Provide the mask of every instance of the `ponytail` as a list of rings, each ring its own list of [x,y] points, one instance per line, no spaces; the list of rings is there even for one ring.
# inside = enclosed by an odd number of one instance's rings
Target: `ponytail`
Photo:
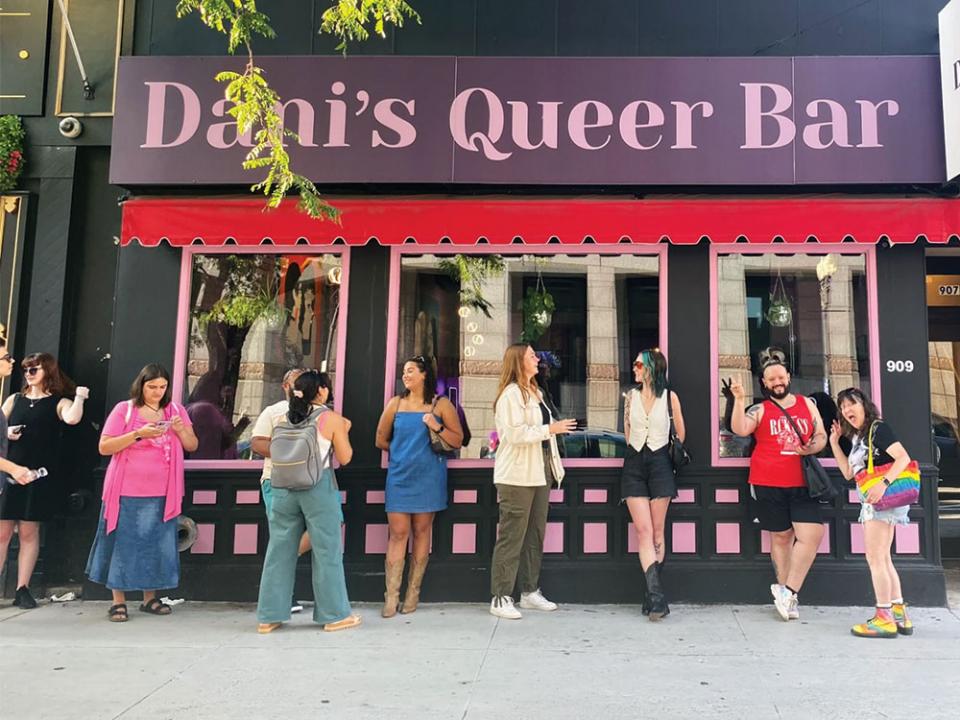
[[[313,370],[301,373],[294,383],[289,399],[289,409],[287,415],[288,420],[293,424],[300,424],[310,417],[314,409],[313,403],[321,389],[325,388],[332,390],[329,376],[325,373],[321,373]]]

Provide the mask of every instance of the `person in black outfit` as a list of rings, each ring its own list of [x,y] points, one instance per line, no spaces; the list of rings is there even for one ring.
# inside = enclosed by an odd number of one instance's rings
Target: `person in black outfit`
[[[6,559],[9,544],[16,529],[19,540],[17,587],[14,605],[29,610],[37,605],[28,587],[39,553],[39,530],[41,522],[49,520],[62,508],[65,497],[64,484],[58,456],[62,422],[74,426],[82,419],[84,402],[90,391],[85,387],[77,387],[60,369],[55,358],[46,352],[26,356],[21,365],[25,380],[22,390],[8,398],[1,407],[7,421],[8,459],[16,464],[33,469],[47,467],[48,475],[26,485],[12,485],[7,488],[0,516],[0,564]]]

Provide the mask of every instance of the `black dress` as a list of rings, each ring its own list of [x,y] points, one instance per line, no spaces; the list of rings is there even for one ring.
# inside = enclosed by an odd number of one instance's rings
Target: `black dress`
[[[57,413],[57,405],[62,398],[56,395],[38,399],[29,399],[18,393],[8,421],[9,426],[25,425],[19,440],[9,442],[7,456],[10,461],[31,469],[45,467],[49,474],[27,485],[9,485],[6,489],[0,513],[1,520],[47,521],[63,509],[65,497],[63,481],[58,461],[62,428],[62,422]]]

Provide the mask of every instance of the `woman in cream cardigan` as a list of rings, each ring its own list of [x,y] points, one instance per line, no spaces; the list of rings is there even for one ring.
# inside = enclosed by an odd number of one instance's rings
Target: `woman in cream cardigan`
[[[538,371],[539,359],[531,346],[522,343],[509,346],[505,352],[497,396],[494,404],[496,428],[499,438],[493,477],[499,493],[499,535],[493,553],[491,576],[492,600],[490,614],[507,619],[520,619],[522,615],[514,604],[512,595],[518,576],[521,593],[519,608],[552,611],[558,606],[545,598],[538,587],[551,483],[561,483],[564,473],[554,435],[571,432],[576,426],[575,419],[559,420],[552,418],[534,378]]]

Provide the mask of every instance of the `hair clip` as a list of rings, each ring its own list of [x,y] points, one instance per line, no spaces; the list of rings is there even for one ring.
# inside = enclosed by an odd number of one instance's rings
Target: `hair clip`
[[[773,364],[780,364],[785,366],[786,360],[786,355],[781,349],[774,347],[769,347],[757,353],[762,367],[766,367]]]
[[[292,392],[295,397],[303,399],[304,395],[302,390],[294,389]]]

